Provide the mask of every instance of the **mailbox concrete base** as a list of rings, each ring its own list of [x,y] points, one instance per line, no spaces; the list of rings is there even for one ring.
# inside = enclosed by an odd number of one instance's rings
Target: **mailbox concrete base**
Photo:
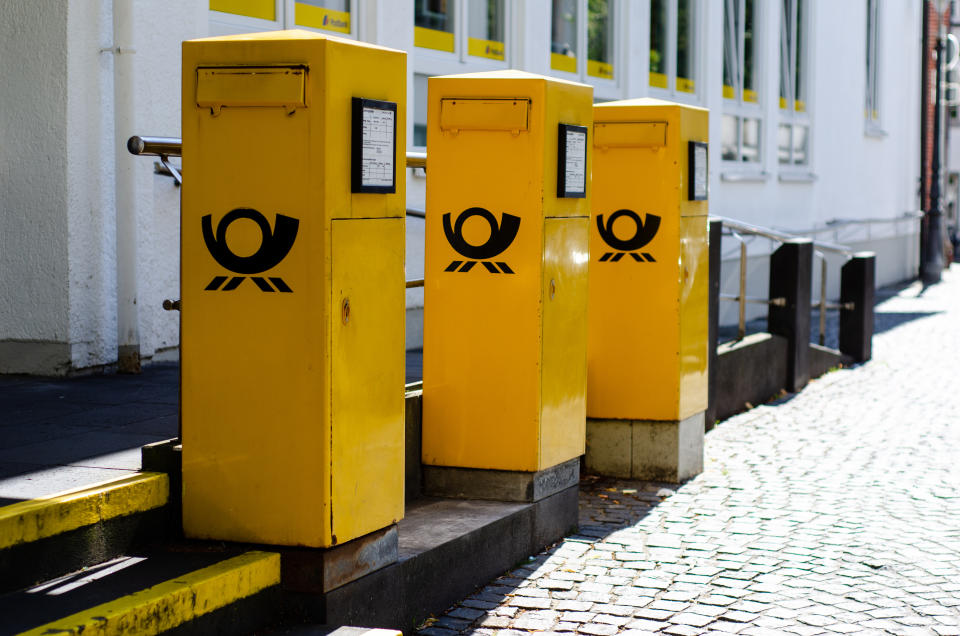
[[[282,560],[282,577],[286,588],[296,591],[314,593],[326,593],[396,562],[399,554],[397,524],[331,548],[323,549],[301,549],[281,548]]]
[[[536,502],[578,484],[579,480],[579,458],[575,458],[563,463],[537,472],[528,472],[432,466],[422,466],[424,495],[464,499],[476,499],[523,502]]]
[[[704,413],[700,412],[680,421],[621,420],[588,418],[586,430],[586,468],[588,472],[606,476],[678,483],[693,477],[703,471],[704,425]]]

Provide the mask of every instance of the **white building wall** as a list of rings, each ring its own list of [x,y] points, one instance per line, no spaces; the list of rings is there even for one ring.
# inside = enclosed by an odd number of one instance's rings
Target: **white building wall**
[[[160,309],[162,299],[179,297],[179,191],[170,178],[153,174],[152,160],[128,156],[121,148],[129,134],[180,136],[180,41],[205,35],[283,27],[283,18],[272,24],[210,13],[207,0],[126,3],[122,0],[3,0],[0,9],[0,178],[0,372],[60,372],[115,363],[118,345],[133,332],[143,359],[177,349],[178,314]],[[916,274],[916,220],[840,226],[827,224],[835,219],[894,219],[918,208],[920,3],[882,2],[881,61],[882,135],[867,134],[864,127],[865,3],[811,0],[808,105],[812,135],[810,167],[785,173],[777,162],[780,2],[760,2],[760,107],[763,120],[763,159],[758,169],[721,161],[723,2],[697,0],[696,94],[671,93],[649,87],[649,0],[615,2],[615,81],[579,77],[594,84],[597,100],[650,96],[674,98],[711,109],[711,213],[778,229],[810,231],[820,237],[878,250],[878,283],[890,283]],[[413,3],[405,0],[353,0],[354,37],[408,51],[409,137],[412,145],[414,117],[424,104],[422,76],[512,67],[571,79],[576,76],[550,70],[550,1],[507,1],[506,63],[414,48]],[[423,276],[423,221],[408,216],[407,278]],[[750,295],[766,294],[766,256],[773,245],[762,240],[751,243]],[[422,291],[408,290],[408,346],[418,344]],[[128,43],[114,41],[114,6],[121,2],[133,13]],[[408,208],[423,209],[425,178],[408,170]],[[579,59],[585,62],[586,2],[581,2]],[[737,274],[734,262],[724,263],[725,292]],[[292,16],[294,0],[277,0],[278,15]],[[723,254],[732,258],[737,246],[726,240]],[[124,251],[132,252],[135,265],[126,264]],[[123,115],[124,98],[130,99],[129,117]],[[465,0],[450,0],[463,10]]]

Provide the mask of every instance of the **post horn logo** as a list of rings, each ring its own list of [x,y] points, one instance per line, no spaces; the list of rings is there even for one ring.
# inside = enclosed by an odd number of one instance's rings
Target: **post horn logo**
[[[201,220],[203,237],[208,250],[217,263],[233,273],[247,275],[258,274],[274,268],[286,257],[295,242],[300,220],[277,213],[274,226],[272,230],[266,217],[257,210],[245,208],[237,208],[226,214],[220,221],[214,234],[211,215],[204,215]],[[262,235],[260,247],[253,255],[239,257],[231,251],[226,242],[226,233],[230,225],[238,219],[248,219],[254,221],[258,226]],[[266,277],[250,276],[253,281],[262,292],[293,292],[281,277]],[[245,276],[237,276],[231,277],[218,275],[205,287],[206,291],[233,291],[244,281]]]
[[[646,214],[646,220],[642,221],[638,214],[628,209],[620,209],[610,215],[605,225],[602,214],[597,215],[597,225],[601,237],[608,246],[619,252],[606,252],[599,258],[600,262],[610,261],[617,262],[627,253],[637,262],[656,262],[653,256],[648,252],[636,252],[654,240],[660,225],[661,217],[651,214]],[[625,240],[618,239],[613,230],[614,222],[621,217],[627,217],[633,221],[636,228],[632,237]]]
[[[491,262],[487,260],[496,257],[509,247],[517,235],[521,218],[504,212],[499,226],[492,212],[480,207],[471,207],[460,214],[455,223],[451,226],[451,214],[447,213],[443,215],[443,227],[447,240],[454,249],[468,260],[453,260],[444,271],[451,272],[468,272],[480,261],[490,273],[496,274],[502,272],[506,274],[514,273],[507,263],[500,261]],[[472,245],[463,238],[462,229],[465,220],[475,216],[483,218],[490,225],[490,235],[486,242],[481,245]]]

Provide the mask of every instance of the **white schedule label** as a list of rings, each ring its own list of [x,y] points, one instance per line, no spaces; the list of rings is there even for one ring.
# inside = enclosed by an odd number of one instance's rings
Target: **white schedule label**
[[[585,193],[586,151],[586,133],[567,129],[566,135],[565,162],[565,179],[564,183],[566,192],[579,194]]]
[[[361,163],[362,169],[361,182],[363,186],[390,187],[394,185],[394,163],[395,111],[369,107],[364,107],[362,114],[362,154]]]
[[[706,199],[707,195],[708,182],[707,165],[707,147],[704,145],[694,145],[693,160],[693,187],[694,197],[699,200]]]

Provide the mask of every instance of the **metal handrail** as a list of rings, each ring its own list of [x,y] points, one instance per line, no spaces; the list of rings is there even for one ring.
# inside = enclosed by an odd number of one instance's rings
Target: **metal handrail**
[[[788,241],[800,237],[795,234],[791,234],[726,218],[726,217],[715,216],[711,217],[721,221],[723,225],[731,230],[745,234],[755,235],[782,242]],[[857,251],[852,248],[840,244],[816,240],[811,239],[815,248],[848,256],[851,256]]]
[[[767,299],[746,297],[747,244],[743,234],[753,235],[781,242],[790,241],[798,236],[722,217],[711,217],[722,222],[724,228],[729,230],[730,235],[739,242],[739,295],[720,294],[720,300],[733,301],[738,302],[738,341],[745,337],[745,316],[747,303],[764,304],[782,307],[786,305],[786,299],[781,297]],[[826,258],[825,252],[837,253],[849,257],[854,255],[856,251],[844,245],[811,239],[814,249],[814,256],[821,259],[821,273],[820,298],[817,304],[819,311],[819,342],[821,346],[825,344],[826,318],[826,310],[853,309],[853,303],[828,303],[826,296],[828,262]]]

